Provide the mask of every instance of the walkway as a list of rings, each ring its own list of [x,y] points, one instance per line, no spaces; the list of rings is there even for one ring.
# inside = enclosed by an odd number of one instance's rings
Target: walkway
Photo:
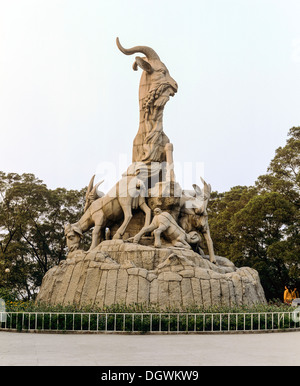
[[[300,365],[300,332],[290,332],[255,334],[228,334],[206,335],[138,335],[52,334],[0,332],[0,365],[31,365],[35,366],[44,365],[70,365],[123,366],[127,365],[144,366],[170,366],[235,365]]]

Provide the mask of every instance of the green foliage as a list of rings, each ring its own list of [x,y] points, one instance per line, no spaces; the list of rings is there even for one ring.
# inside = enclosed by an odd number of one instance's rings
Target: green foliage
[[[208,208],[210,230],[214,244],[216,254],[225,257],[231,258],[231,252],[230,247],[234,244],[236,237],[232,231],[231,226],[235,214],[241,210],[249,201],[253,197],[258,193],[254,187],[238,186],[232,188],[229,192],[221,193],[214,192],[211,197]]]
[[[78,191],[59,188],[54,190],[48,189],[44,183],[32,174],[26,174],[6,173],[0,172],[0,286],[17,291],[20,297],[30,298],[34,295],[41,283],[44,274],[54,265],[58,264],[60,260],[65,259],[66,251],[64,232],[64,225],[68,222],[75,222],[84,205],[84,190]],[[9,274],[4,272],[9,269]]]
[[[294,127],[289,131],[286,145],[277,149],[268,169],[268,173],[257,178],[256,187],[242,187],[238,186],[223,194],[214,193],[210,207],[210,229],[215,248],[216,254],[222,255],[230,259],[238,266],[249,266],[258,270],[267,298],[282,297],[285,286],[300,287],[300,155],[300,127]]]
[[[261,191],[273,191],[281,194],[299,209],[300,207],[300,127],[294,127],[289,130],[286,145],[277,149],[268,169],[268,173],[259,177],[258,176],[257,185]]]
[[[11,303],[15,301],[16,301],[17,297],[16,293],[15,293],[11,290],[6,288],[0,287],[0,299],[2,299],[6,302],[10,302]]]

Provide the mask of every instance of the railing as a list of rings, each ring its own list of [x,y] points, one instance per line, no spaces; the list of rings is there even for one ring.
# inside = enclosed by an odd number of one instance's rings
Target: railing
[[[300,314],[299,309],[289,312],[223,313],[103,313],[35,312],[12,312],[0,313],[0,330],[21,331],[68,332],[123,333],[167,333],[171,334],[188,333],[245,332],[252,332],[282,330],[300,330]]]

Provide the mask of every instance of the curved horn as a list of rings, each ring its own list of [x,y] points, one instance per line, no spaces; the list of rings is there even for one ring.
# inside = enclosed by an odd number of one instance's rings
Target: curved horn
[[[86,200],[84,210],[85,213],[92,201],[96,199],[97,197],[97,193],[96,191],[99,185],[102,184],[104,180],[103,180],[95,185],[93,188],[93,185],[95,176],[94,174],[89,184],[86,194]],[[90,198],[93,197],[93,199]]]
[[[204,194],[208,196],[209,198],[211,191],[211,185],[206,183],[206,182],[200,175],[201,182],[203,183],[204,187]]]
[[[97,196],[97,190],[98,186],[102,184],[104,181],[103,179],[102,181],[98,182],[91,191],[91,194],[95,196]]]
[[[124,53],[126,55],[131,55],[135,53],[142,53],[149,59],[156,59],[160,60],[159,56],[157,54],[152,48],[145,46],[136,46],[129,49],[125,49],[120,43],[118,36],[116,39],[116,43],[120,51]]]
[[[201,189],[198,185],[194,184],[192,185],[195,191],[196,195],[196,197],[202,197],[203,195],[203,193]]]
[[[95,175],[93,175],[88,186],[86,193],[86,201],[87,199],[89,194],[93,188],[94,181],[95,177]]]

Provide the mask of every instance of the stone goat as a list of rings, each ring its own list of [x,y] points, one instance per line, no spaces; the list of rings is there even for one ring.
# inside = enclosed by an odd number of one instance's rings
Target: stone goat
[[[166,237],[170,240],[172,244],[176,247],[191,249],[190,244],[194,244],[199,242],[199,236],[196,231],[192,231],[188,234],[180,227],[170,213],[164,212],[159,208],[154,208],[154,215],[153,219],[151,223],[148,227],[143,227],[141,231],[136,235],[134,236],[133,241],[134,243],[138,243],[141,237],[146,233],[153,231],[154,237],[154,245],[157,249],[161,247],[161,233],[164,233]]]
[[[105,228],[110,226],[120,219],[124,218],[123,222],[117,231],[113,238],[118,239],[122,237],[132,217],[132,209],[141,208],[145,214],[145,222],[144,226],[149,226],[151,219],[151,210],[146,203],[145,198],[146,190],[143,182],[134,175],[129,176],[125,176],[105,195],[93,201],[89,204],[79,221],[71,225],[72,228],[83,233],[94,227],[92,234],[92,242],[90,247],[90,251],[97,246],[101,240],[101,234],[105,229]],[[87,194],[87,198],[91,196],[91,193]]]
[[[204,237],[208,247],[209,257],[211,262],[216,263],[216,261],[212,239],[211,239],[208,221],[207,207],[211,192],[211,185],[206,183],[201,177],[201,180],[204,185],[203,192],[198,185],[193,184],[194,192],[184,192],[180,200],[180,214],[179,223],[182,228],[188,233],[194,230],[199,231]]]
[[[163,111],[165,105],[171,96],[174,96],[178,89],[176,81],[171,77],[167,68],[153,49],[146,46],[137,46],[127,49],[122,46],[117,38],[117,45],[121,52],[127,55],[131,55],[135,53],[143,53],[145,57],[136,56],[133,66],[134,71],[141,67],[143,71],[140,82],[139,91],[139,103],[140,119],[138,132],[133,143],[133,149],[132,162],[143,162],[147,163],[154,162],[162,162],[166,161],[169,163],[165,149],[166,144],[170,142],[169,139],[163,131]]]

